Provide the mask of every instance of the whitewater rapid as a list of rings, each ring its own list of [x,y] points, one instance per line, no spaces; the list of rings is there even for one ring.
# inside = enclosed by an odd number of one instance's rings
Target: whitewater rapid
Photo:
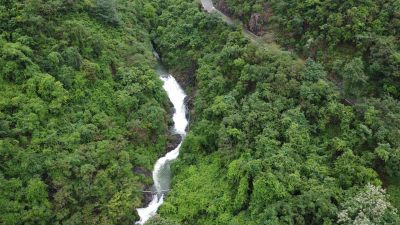
[[[169,152],[163,157],[159,158],[156,163],[153,170],[153,178],[155,191],[152,200],[147,207],[136,209],[140,218],[135,224],[139,225],[143,224],[157,213],[158,208],[163,204],[164,196],[169,190],[171,177],[170,162],[176,159],[179,155],[179,150],[186,133],[186,128],[188,124],[188,121],[186,117],[186,110],[185,99],[186,95],[182,88],[171,74],[166,73],[160,63],[158,72],[163,83],[163,87],[167,94],[169,99],[173,105],[175,111],[173,115],[174,127],[173,134],[178,134],[182,137],[180,144],[173,150]]]

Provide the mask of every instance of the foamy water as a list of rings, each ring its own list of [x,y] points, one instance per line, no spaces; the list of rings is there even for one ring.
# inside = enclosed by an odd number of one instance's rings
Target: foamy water
[[[186,106],[184,102],[186,95],[181,87],[177,82],[173,76],[169,75],[160,74],[160,79],[164,82],[163,87],[167,94],[170,100],[174,107],[175,111],[173,115],[174,127],[174,133],[181,135],[182,139],[180,144],[173,150],[169,152],[163,157],[159,158],[156,163],[153,170],[153,176],[154,186],[156,190],[151,202],[144,208],[138,208],[137,211],[140,218],[141,219],[134,224],[142,225],[157,213],[158,208],[163,204],[165,193],[169,191],[171,178],[170,162],[176,159],[179,155],[179,150],[181,146],[183,140],[186,134],[186,128],[188,124],[188,121],[186,117]]]

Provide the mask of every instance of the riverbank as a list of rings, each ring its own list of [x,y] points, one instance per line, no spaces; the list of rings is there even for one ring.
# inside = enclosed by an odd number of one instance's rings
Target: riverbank
[[[170,164],[179,156],[180,147],[186,135],[186,130],[188,125],[188,121],[186,117],[186,111],[187,107],[185,103],[186,94],[185,93],[179,84],[172,75],[168,73],[159,60],[157,67],[158,74],[163,82],[163,87],[167,94],[169,99],[173,106],[174,112],[172,116],[173,124],[174,124],[173,129],[170,130],[171,134],[169,137],[176,142],[178,140],[173,136],[177,134],[180,138],[177,145],[162,157],[158,159],[154,166],[152,174],[154,186],[150,192],[152,194],[152,198],[146,207],[136,209],[140,218],[141,219],[134,224],[142,225],[152,217],[156,215],[158,209],[163,203],[166,196],[170,190],[171,174]],[[174,143],[168,143],[172,145]]]
[[[181,70],[196,68],[196,96],[194,103],[196,119],[181,149],[182,157],[174,165],[173,189],[164,205],[160,209],[160,214],[163,218],[188,224],[268,224],[277,223],[312,224],[337,223],[338,213],[345,209],[347,200],[366,191],[366,183],[380,184],[379,176],[365,156],[373,155],[374,148],[366,150],[367,143],[360,136],[367,126],[371,133],[381,121],[375,119],[373,124],[363,120],[365,112],[342,104],[337,89],[326,80],[326,72],[322,66],[310,59],[303,63],[294,55],[284,51],[261,48],[247,39],[238,27],[234,27],[202,10],[199,5],[183,0],[165,0],[160,5],[160,14],[156,21],[157,29],[154,35],[160,52],[169,55],[165,59],[170,68]],[[169,4],[174,6],[165,8]]]

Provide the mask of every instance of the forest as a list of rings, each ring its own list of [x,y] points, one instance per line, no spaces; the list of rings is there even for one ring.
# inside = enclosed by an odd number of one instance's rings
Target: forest
[[[184,87],[189,96],[190,128],[181,148],[179,157],[173,164],[172,187],[158,212],[146,225],[212,224],[243,225],[267,225],[400,224],[400,33],[400,0],[363,1],[301,0],[214,0],[215,7],[240,22],[232,27],[215,15],[204,11],[197,0],[87,0],[83,1],[3,0],[0,7],[0,224],[132,224],[139,219],[134,209],[144,205],[143,190],[153,183],[148,173],[159,156],[165,152],[170,122],[169,102],[155,71],[156,60],[152,52],[153,47],[158,51],[162,62]],[[262,48],[243,34],[242,27],[251,30],[258,15],[262,20],[256,20],[258,35],[272,34],[280,49],[266,43]]]
[[[84,1],[44,1],[40,0],[18,1],[1,1],[0,10],[0,157],[0,224],[131,224],[138,219],[134,209],[142,205],[143,189],[153,181],[137,171],[151,171],[154,162],[165,147],[167,126],[169,118],[166,110],[168,105],[166,95],[161,87],[161,82],[153,69],[155,61],[152,51],[148,31],[153,10],[151,6],[147,4],[148,11],[142,11],[143,1],[112,1],[106,0]]]
[[[391,40],[389,49],[372,45],[366,51],[358,43],[351,55],[343,53],[340,48],[331,47],[338,51],[321,58],[310,50],[308,55],[290,43],[303,43],[300,35],[279,39],[283,46],[296,51],[287,51],[259,48],[244,37],[240,27],[230,27],[218,18],[205,14],[189,1],[169,0],[158,3],[157,27],[154,40],[165,64],[172,69],[195,78],[192,82],[195,87],[191,128],[182,149],[182,155],[174,167],[173,189],[160,211],[162,217],[184,224],[393,224],[399,224],[399,217],[396,209],[399,205],[399,124],[400,114],[396,74],[399,68],[396,59],[398,44],[398,29],[389,29],[395,24],[397,11],[391,9],[387,12],[389,20],[382,20],[382,28],[387,25],[387,31],[380,29],[381,39]],[[270,1],[276,26],[291,22],[288,16],[304,17],[305,3],[301,1],[288,1],[286,6],[298,4],[298,8],[281,6]],[[239,11],[246,9],[253,1],[226,1]],[[320,13],[320,8],[309,16],[322,26],[325,21],[312,15]],[[387,75],[371,73],[373,65]],[[381,209],[374,208],[378,201],[385,204]],[[278,7],[296,12],[274,11]],[[394,86],[389,91],[383,87],[390,84]],[[327,6],[336,7],[329,1],[324,1]],[[325,53],[331,49],[315,48]],[[390,50],[390,54],[374,54]],[[294,32],[282,28],[282,32]],[[259,9],[254,2],[254,10]],[[282,4],[286,1],[276,1]]]

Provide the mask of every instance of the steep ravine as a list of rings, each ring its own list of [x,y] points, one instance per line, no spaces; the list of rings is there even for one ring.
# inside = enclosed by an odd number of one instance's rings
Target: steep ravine
[[[140,220],[135,223],[139,225],[144,224],[149,219],[156,214],[157,210],[163,203],[164,198],[170,188],[171,176],[170,163],[179,156],[179,150],[184,138],[186,135],[186,129],[188,125],[188,120],[186,117],[186,105],[185,101],[186,95],[182,88],[171,74],[166,71],[161,63],[157,54],[155,54],[158,60],[157,71],[162,81],[164,82],[163,87],[167,94],[169,99],[173,105],[174,109],[173,119],[174,125],[171,136],[180,135],[181,140],[178,146],[164,156],[158,159],[154,166],[152,174],[154,183],[154,187],[152,193],[153,194],[151,202],[146,207],[137,209]]]

